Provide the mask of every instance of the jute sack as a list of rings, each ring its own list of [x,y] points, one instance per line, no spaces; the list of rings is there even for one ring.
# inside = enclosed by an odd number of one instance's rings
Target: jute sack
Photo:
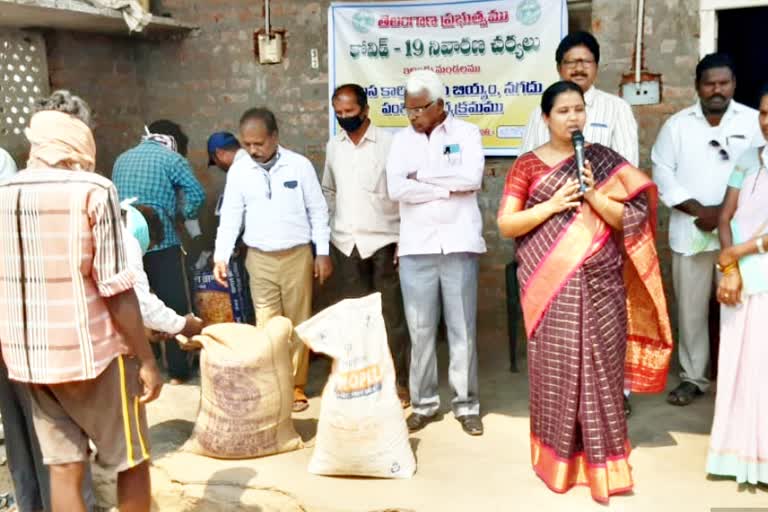
[[[289,319],[277,317],[269,321],[264,328],[245,324],[228,323],[209,326],[187,343],[180,340],[185,349],[196,347],[202,348],[200,359],[201,377],[201,398],[200,409],[191,438],[183,447],[185,451],[222,459],[237,459],[258,457],[302,448],[303,444],[292,423],[293,373],[288,346],[293,327]]]
[[[348,299],[322,311],[296,328],[296,332],[312,350],[330,355],[334,360],[330,376],[323,392],[316,444],[309,466],[309,471],[316,474],[378,477],[383,478],[410,478],[415,472],[416,466],[401,405],[396,391],[395,372],[387,341],[387,335],[382,314],[380,293],[359,299]]]

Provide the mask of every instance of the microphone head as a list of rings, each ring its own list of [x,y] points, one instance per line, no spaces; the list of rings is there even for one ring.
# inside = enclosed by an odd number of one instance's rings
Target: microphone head
[[[581,131],[577,130],[572,133],[572,141],[575,145],[577,143],[581,143],[583,144],[585,139]]]

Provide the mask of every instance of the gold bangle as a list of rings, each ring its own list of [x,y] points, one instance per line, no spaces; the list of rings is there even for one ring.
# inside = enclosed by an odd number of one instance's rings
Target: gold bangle
[[[718,264],[717,267],[718,270],[725,275],[731,273],[735,272],[733,271],[738,271],[739,267],[738,266],[738,262],[735,262],[730,264],[723,267]]]
[[[721,272],[731,267],[738,265],[738,262],[735,262],[722,266],[719,262],[715,264],[716,269]]]

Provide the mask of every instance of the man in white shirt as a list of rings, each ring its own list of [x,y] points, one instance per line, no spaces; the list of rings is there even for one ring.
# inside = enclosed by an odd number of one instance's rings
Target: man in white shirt
[[[591,143],[599,143],[616,151],[634,166],[638,165],[639,158],[637,124],[630,106],[622,98],[595,88],[594,83],[597,77],[600,54],[599,42],[589,33],[580,31],[569,34],[561,41],[556,51],[557,70],[562,80],[573,81],[582,88],[586,104],[587,120],[584,130],[585,139]],[[549,130],[543,121],[540,105],[531,114],[522,143],[521,154],[534,149],[549,141]]]
[[[713,288],[719,241],[716,229],[721,205],[733,166],[744,150],[764,143],[757,119],[759,112],[732,100],[736,84],[732,60],[725,54],[709,54],[697,64],[695,84],[700,101],[669,118],[663,126],[652,149],[653,175],[664,204],[671,208],[669,234],[673,260],[673,283],[678,307],[679,351],[682,383],[668,395],[667,402],[684,407],[708,389],[709,383],[705,373],[709,359],[708,307]]]
[[[437,418],[440,405],[436,352],[436,334],[441,305],[447,328],[450,357],[449,380],[455,395],[452,403],[454,415],[469,435],[482,435],[483,427],[479,414],[477,370],[476,324],[479,254],[486,252],[482,231],[482,220],[476,193],[481,187],[484,168],[484,158],[480,132],[476,126],[455,118],[446,112],[443,97],[445,88],[437,74],[427,69],[410,73],[406,86],[405,106],[411,125],[399,131],[394,137],[387,165],[388,188],[391,199],[400,202],[400,276],[407,321],[412,341],[411,364],[409,383],[413,412],[406,421],[411,432],[419,430]]]
[[[274,113],[264,108],[253,108],[244,113],[240,121],[240,141],[245,149],[238,151],[228,172],[214,252],[214,277],[223,286],[227,286],[227,265],[244,223],[243,241],[247,245],[246,268],[249,274],[251,292],[256,312],[257,325],[265,325],[273,316],[285,316],[297,325],[311,316],[312,281],[313,275],[321,285],[331,276],[332,268],[329,252],[328,210],[316,172],[308,159],[279,145],[279,132]],[[309,406],[304,390],[308,374],[309,352],[302,342],[294,339],[291,350],[294,369],[294,412],[300,412]],[[314,243],[316,254],[314,258],[311,243]]]
[[[358,84],[345,84],[336,89],[332,98],[332,104],[342,131],[328,142],[322,184],[331,216],[331,255],[342,298],[359,298],[374,292],[382,293],[382,307],[389,345],[396,371],[398,394],[404,407],[410,403],[408,387],[408,362],[410,358],[410,341],[404,313],[402,297],[397,269],[397,243],[399,238],[400,220],[398,203],[389,199],[387,192],[386,165],[392,138],[391,134],[373,124],[368,116],[368,101],[366,91]]]
[[[123,241],[125,249],[127,267],[133,274],[135,278],[134,288],[139,304],[145,328],[160,334],[163,338],[171,338],[178,333],[187,337],[191,337],[200,333],[203,327],[203,320],[190,313],[184,316],[179,315],[151,292],[148,278],[143,267],[143,257],[147,251],[161,242],[164,238],[164,231],[162,222],[154,209],[144,205],[130,205],[126,202],[120,205],[126,216]]]

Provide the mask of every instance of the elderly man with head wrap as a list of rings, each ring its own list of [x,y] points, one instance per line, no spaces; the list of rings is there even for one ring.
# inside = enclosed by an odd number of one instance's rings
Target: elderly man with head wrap
[[[6,256],[0,260],[0,295],[5,299],[0,305],[0,344],[10,380],[19,382],[30,397],[33,421],[44,463],[51,468],[51,505],[54,511],[86,511],[81,488],[89,453],[89,439],[97,447],[99,463],[117,472],[118,499],[120,511],[149,511],[151,502],[148,433],[144,404],[157,398],[163,383],[142,327],[142,319],[134,289],[134,277],[126,265],[120,209],[115,188],[109,180],[92,172],[95,167],[95,145],[89,126],[89,109],[84,102],[65,91],[58,91],[42,102],[25,133],[31,145],[28,167],[0,185],[0,235]]]

